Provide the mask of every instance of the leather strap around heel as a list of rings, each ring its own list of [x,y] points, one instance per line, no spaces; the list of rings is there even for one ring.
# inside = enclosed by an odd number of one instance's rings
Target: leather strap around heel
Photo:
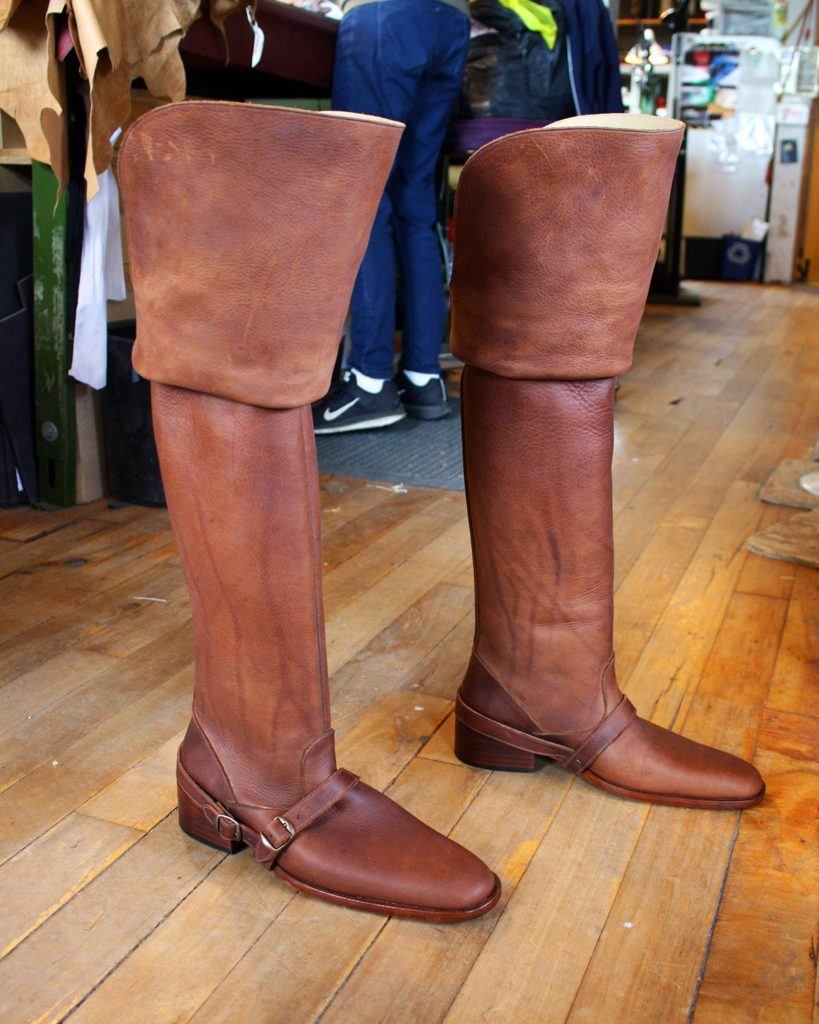
[[[222,845],[243,843],[253,848],[255,860],[270,869],[288,845],[335,804],[358,783],[359,777],[343,768],[337,770],[287,811],[273,815],[258,831],[237,819],[225,806],[211,798],[188,774],[178,761],[177,772],[179,788],[188,801],[196,805],[200,813],[209,823]]]
[[[505,746],[558,762],[564,769],[577,773],[585,771],[603,752],[636,718],[636,710],[625,695],[620,701],[579,746],[573,747],[534,736],[489,718],[467,705],[459,694],[456,701],[456,718],[474,732],[500,742]]]

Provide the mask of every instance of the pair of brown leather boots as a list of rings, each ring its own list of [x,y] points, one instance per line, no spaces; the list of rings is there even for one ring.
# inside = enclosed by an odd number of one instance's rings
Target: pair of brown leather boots
[[[142,117],[128,135],[120,159],[138,317],[135,369],[152,381],[154,426],[168,504],[191,599],[197,671],[193,716],[178,757],[179,821],[186,833],[232,853],[248,845],[257,860],[300,891],[346,906],[441,922],[476,918],[496,905],[501,883],[481,861],[336,764],[330,719],[323,615],[319,491],[310,406],[327,388],[354,278],[403,126],[377,118],[207,102],[166,106]],[[619,796],[690,807],[743,809],[761,800],[765,786],[755,769],[739,759],[684,739],[639,718],[616,684],[612,646],[612,519],[611,484],[614,378],[628,368],[660,237],[682,126],[671,120],[619,115],[577,118],[499,139],[468,160],[458,190],[453,298],[453,351],[466,363],[462,387],[464,452],[476,579],[477,623],[474,652],[457,699],[456,753],[465,762],[485,768],[528,770],[544,757]]]

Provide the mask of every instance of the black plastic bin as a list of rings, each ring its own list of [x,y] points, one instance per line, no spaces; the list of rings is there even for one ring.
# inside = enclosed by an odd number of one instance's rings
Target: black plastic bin
[[[165,502],[151,420],[150,383],[139,376],[132,366],[131,356],[135,337],[135,323],[131,321],[109,324],[107,385],[104,392],[106,455],[109,485],[112,494],[118,499],[133,504],[156,507],[164,506]]]

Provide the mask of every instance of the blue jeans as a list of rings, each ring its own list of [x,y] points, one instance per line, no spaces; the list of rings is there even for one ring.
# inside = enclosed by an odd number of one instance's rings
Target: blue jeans
[[[459,93],[467,52],[470,22],[461,12],[438,0],[376,0],[353,9],[342,19],[337,40],[333,87],[333,108],[391,118],[407,124],[394,165],[378,210],[351,300],[351,365],[370,377],[385,379],[392,377],[397,283],[399,272],[403,318],[403,368],[418,372],[437,373],[446,317],[442,260],[435,232],[436,207],[435,170],[454,101]]]

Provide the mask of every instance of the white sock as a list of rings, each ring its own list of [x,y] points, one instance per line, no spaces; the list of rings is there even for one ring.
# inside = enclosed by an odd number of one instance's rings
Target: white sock
[[[385,380],[370,377],[353,367],[351,368],[356,380],[357,385],[362,389],[371,394],[379,394],[386,382]]]
[[[422,387],[429,383],[430,381],[440,379],[440,374],[432,373],[423,373],[414,371],[404,370],[405,375],[414,386]]]

